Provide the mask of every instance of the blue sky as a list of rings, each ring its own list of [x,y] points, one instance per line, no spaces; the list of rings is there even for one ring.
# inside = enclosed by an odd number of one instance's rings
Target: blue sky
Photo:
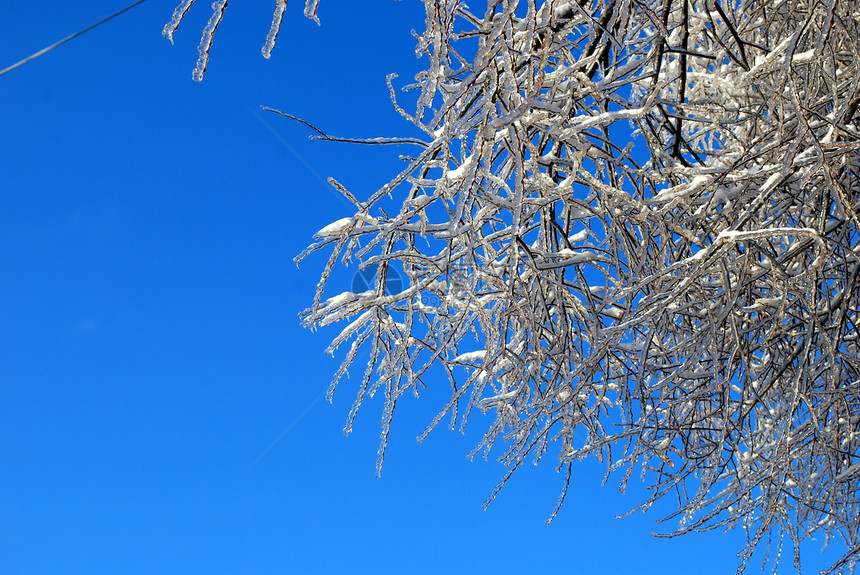
[[[268,62],[260,54],[275,2],[232,2],[217,33],[204,83],[191,81],[201,31],[211,12],[207,0],[196,2],[170,44],[159,33],[175,8],[175,0],[153,0],[0,78],[0,516],[0,574],[59,573],[514,573],[562,570],[575,573],[731,573],[743,535],[712,533],[671,540],[651,538],[660,511],[613,520],[641,500],[638,485],[622,498],[613,479],[601,489],[602,469],[588,462],[577,466],[566,504],[552,526],[544,526],[562,484],[550,461],[520,470],[486,512],[480,506],[505,471],[498,462],[464,458],[479,439],[482,421],[476,418],[466,436],[440,428],[420,445],[414,441],[441,405],[448,384],[443,380],[423,398],[400,402],[381,480],[374,477],[381,401],[366,403],[349,438],[340,433],[356,389],[347,380],[330,405],[317,400],[340,361],[322,353],[335,331],[301,329],[297,315],[310,302],[325,254],[310,257],[299,270],[292,261],[318,229],[351,212],[319,177],[334,176],[358,196],[367,197],[400,168],[397,148],[367,148],[307,140],[307,129],[258,110],[262,104],[297,114],[336,134],[368,137],[417,135],[389,104],[384,76],[397,71],[404,82],[420,70],[410,30],[423,27],[423,7],[418,1],[321,2],[321,28],[301,16],[303,2],[290,2],[275,52]],[[126,2],[0,2],[0,69],[120,8]],[[818,555],[819,542],[806,547],[804,574],[829,565],[839,554]],[[333,288],[350,289],[353,270],[341,270],[332,279]],[[256,464],[258,456],[305,410],[306,414]],[[780,572],[793,572],[788,548]]]

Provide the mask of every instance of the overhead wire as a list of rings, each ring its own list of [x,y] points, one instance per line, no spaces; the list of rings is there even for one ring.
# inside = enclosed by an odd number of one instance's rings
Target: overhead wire
[[[103,24],[145,2],[147,0],[137,0],[116,12],[90,25],[85,28],[66,37],[54,43],[15,63],[0,71],[0,77],[11,71],[47,53],[65,43],[70,41]]]

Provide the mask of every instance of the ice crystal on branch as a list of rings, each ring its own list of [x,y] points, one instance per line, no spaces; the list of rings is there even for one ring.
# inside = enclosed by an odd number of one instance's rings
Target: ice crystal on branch
[[[262,54],[264,58],[269,59],[273,50],[283,17],[286,6],[286,0],[276,0],[277,3],[270,30],[266,38],[266,42],[262,50]]]
[[[860,1],[579,0],[492,0],[480,14],[457,0],[425,0],[427,19],[416,49],[428,65],[410,87],[418,100],[414,112],[404,110],[389,79],[395,108],[427,135],[400,174],[362,203],[337,184],[358,211],[324,230],[304,254],[331,249],[312,305],[302,317],[308,327],[350,320],[329,349],[347,348],[330,395],[364,347],[370,350],[346,429],[367,396],[384,395],[380,466],[397,400],[439,382],[427,375],[433,365],[449,375],[451,396],[425,434],[447,417],[464,425],[475,408],[496,415],[474,454],[504,443],[501,460],[510,468],[499,489],[524,460],[551,454],[569,481],[572,461],[594,456],[619,475],[622,489],[635,471],[651,489],[643,509],[667,495],[676,503],[674,536],[701,529],[740,527],[749,535],[740,568],[772,533],[791,543],[799,570],[799,542],[818,534],[841,537],[850,551],[832,570],[850,570],[860,555],[860,451],[860,218],[858,103],[860,99]],[[324,298],[327,281],[338,260],[377,266],[376,290]],[[388,269],[402,270],[408,280],[402,292],[388,295],[383,288]],[[380,200],[389,194],[402,201],[396,214],[381,208]]]
[[[214,38],[214,34],[223,16],[229,0],[216,0],[212,5],[213,13],[204,29],[198,49],[199,55],[198,60],[192,74],[192,78],[198,82],[202,81],[209,61],[209,54]],[[275,0],[276,6],[270,29],[265,39],[264,45],[261,51],[264,58],[270,58],[275,45],[286,6],[288,0]],[[170,22],[165,26],[161,34],[173,44],[173,36],[185,15],[195,0],[182,0],[175,10]],[[305,10],[305,16],[319,24],[319,20],[316,15],[318,0],[307,0]]]

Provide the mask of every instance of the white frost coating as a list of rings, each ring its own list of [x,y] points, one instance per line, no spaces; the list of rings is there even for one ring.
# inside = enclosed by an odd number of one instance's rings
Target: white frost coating
[[[770,191],[770,189],[774,187],[781,177],[783,175],[779,172],[778,172],[771,175],[762,186],[761,191],[764,192]]]
[[[197,63],[192,75],[193,80],[198,82],[202,81],[208,62],[210,49],[212,44],[214,33],[222,18],[224,10],[227,4],[227,0],[217,0],[212,4],[213,12],[204,30],[198,49],[199,56]]]
[[[571,123],[575,124],[573,127],[562,130],[558,139],[567,139],[572,138],[578,133],[596,126],[604,125],[613,123],[623,120],[630,120],[639,119],[646,115],[650,111],[652,104],[650,100],[645,106],[639,108],[605,112],[593,116],[581,115],[573,119]]]
[[[308,18],[314,21],[320,26],[320,21],[316,14],[318,6],[319,0],[307,0],[304,12],[304,15]]]
[[[425,194],[420,194],[409,200],[405,202],[408,205],[412,206],[417,209],[423,208],[433,200],[433,196]]]
[[[580,252],[576,252],[568,248],[564,248],[551,255],[552,255],[560,259],[556,260],[559,264],[569,265],[573,265],[581,263],[588,262],[595,260],[598,257],[592,252],[588,251]]]
[[[472,363],[478,361],[483,360],[486,354],[486,350],[479,350],[465,353],[458,356],[454,358],[453,363]]]
[[[448,171],[445,176],[447,180],[452,181],[456,181],[460,180],[464,178],[469,167],[473,159],[472,155],[468,156],[460,166],[453,170]]]
[[[351,217],[346,217],[335,221],[315,233],[314,235],[321,238],[337,236],[345,229],[353,225],[355,219]]]
[[[852,478],[856,475],[860,475],[860,462],[856,462],[848,467],[839,474],[834,479],[837,483],[846,481]]]
[[[492,405],[509,401],[515,398],[518,394],[520,390],[514,390],[498,394],[494,396],[483,399],[480,403],[480,407],[491,407]]]
[[[626,477],[646,462],[642,477],[651,492],[642,509],[660,500],[667,484],[697,492],[677,501],[678,533],[719,526],[726,512],[749,532],[802,542],[826,512],[808,502],[826,501],[833,518],[826,535],[860,541],[853,505],[860,474],[839,473],[858,461],[860,406],[847,380],[858,357],[856,335],[857,207],[851,171],[857,156],[848,106],[854,97],[859,59],[847,33],[826,33],[836,15],[847,21],[860,10],[860,0],[823,3],[782,2],[796,13],[772,26],[771,3],[729,2],[709,16],[707,1],[659,11],[664,2],[498,1],[485,16],[457,11],[462,2],[423,1],[429,16],[416,50],[427,65],[405,89],[419,91],[415,112],[396,109],[427,137],[422,149],[402,158],[409,164],[368,200],[355,203],[354,224],[314,243],[307,253],[332,250],[303,324],[318,327],[341,320],[350,327],[336,341],[346,353],[338,377],[352,365],[364,372],[348,424],[369,390],[385,396],[380,461],[384,453],[394,401],[434,366],[448,371],[454,383],[450,398],[421,438],[450,414],[454,427],[479,408],[497,411],[474,454],[507,440],[503,457],[512,472],[526,456],[548,457],[550,441],[558,442],[560,465],[618,450],[606,471]],[[340,261],[367,266],[382,260],[402,271],[406,291],[388,296],[379,290],[326,303]],[[716,411],[700,401],[716,392],[726,399]],[[591,56],[569,57],[588,37]],[[735,21],[743,41],[728,33]],[[628,121],[639,134],[627,140]],[[817,436],[835,449],[818,449]]]
[[[614,305],[611,305],[603,309],[603,314],[610,317],[614,319],[620,319],[624,312],[624,310]]]
[[[746,76],[745,80],[754,77],[764,69],[774,62],[785,57],[785,50],[790,44],[792,40],[791,36],[784,38],[784,39],[764,57],[757,57],[754,66],[744,75]]]
[[[274,48],[276,39],[278,34],[287,2],[287,0],[276,0],[276,8],[273,17],[271,26],[266,38],[265,44],[261,51],[264,58],[269,59]]]
[[[568,237],[568,241],[573,244],[582,242],[588,237],[589,233],[589,229],[584,229],[577,233]]]
[[[812,49],[805,52],[796,54],[792,58],[792,63],[806,63],[812,61],[815,57],[815,49]]]
[[[680,196],[688,196],[696,193],[703,187],[713,181],[713,177],[705,175],[698,175],[691,179],[690,182],[671,187],[660,191],[653,199],[652,201],[665,202]]]
[[[370,320],[375,315],[373,310],[368,310],[344,328],[336,338],[335,337],[327,349],[327,353],[333,354],[337,347]]]
[[[331,308],[338,307],[346,303],[353,301],[357,299],[357,294],[348,291],[332,297],[326,300],[324,304],[324,308]]]
[[[178,27],[182,19],[187,12],[194,0],[182,0],[182,2],[178,5],[173,14],[171,21],[167,24],[165,26],[162,32],[163,36],[173,44],[173,34]]]

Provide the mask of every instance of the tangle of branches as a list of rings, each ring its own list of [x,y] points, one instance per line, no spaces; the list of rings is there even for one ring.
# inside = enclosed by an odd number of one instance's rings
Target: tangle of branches
[[[490,0],[477,12],[457,0],[426,0],[426,25],[416,48],[427,64],[412,86],[414,110],[397,101],[393,77],[388,81],[396,110],[425,134],[416,154],[388,184],[362,201],[335,182],[355,207],[355,215],[324,228],[305,254],[328,248],[331,254],[303,323],[310,327],[352,320],[328,349],[348,348],[329,394],[364,348],[370,351],[346,431],[365,398],[383,395],[381,466],[393,411],[403,395],[441,384],[427,375],[432,366],[449,375],[450,397],[424,435],[449,416],[452,426],[464,425],[475,408],[496,416],[474,453],[504,444],[501,460],[510,469],[491,498],[525,459],[551,455],[569,481],[572,461],[594,456],[625,486],[635,471],[651,492],[641,508],[667,497],[676,502],[674,536],[696,530],[740,527],[749,534],[740,571],[758,546],[775,535],[790,542],[800,570],[799,543],[816,534],[843,539],[849,551],[830,571],[850,571],[860,556],[860,343],[860,181],[860,114],[860,2],[849,0]],[[325,298],[326,282],[338,260],[378,266],[376,289]],[[385,293],[385,278],[396,270],[408,280],[400,293]],[[390,194],[400,209],[391,215],[379,205]]]

